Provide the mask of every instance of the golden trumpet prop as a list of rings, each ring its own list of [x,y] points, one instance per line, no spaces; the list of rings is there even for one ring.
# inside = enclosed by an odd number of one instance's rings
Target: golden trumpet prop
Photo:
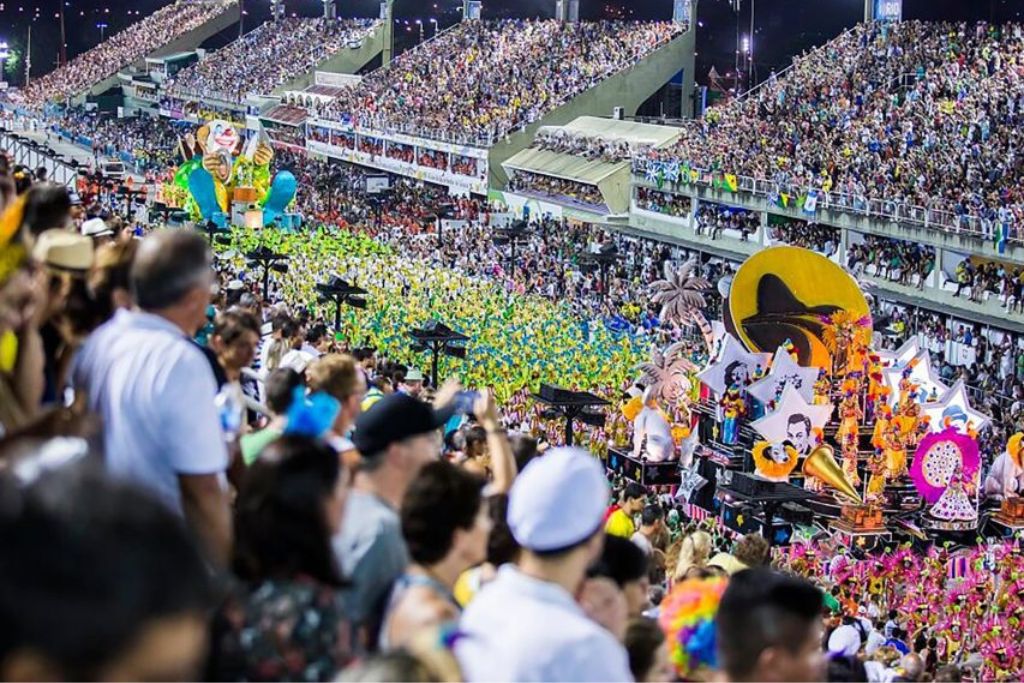
[[[837,462],[834,456],[834,451],[832,447],[826,444],[821,444],[805,460],[801,469],[804,475],[817,477],[840,493],[853,500],[858,504],[862,504],[862,499]]]

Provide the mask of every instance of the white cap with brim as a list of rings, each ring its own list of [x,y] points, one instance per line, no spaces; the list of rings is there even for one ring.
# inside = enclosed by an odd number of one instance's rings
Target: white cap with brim
[[[83,222],[81,229],[81,234],[88,237],[94,237],[111,236],[115,233],[106,223],[102,218],[93,218]]]
[[[514,538],[523,548],[538,552],[547,552],[570,548],[588,539],[600,529],[604,513],[609,501],[610,490],[601,465],[597,459],[584,450],[570,447],[559,447],[532,461],[516,479],[510,492],[508,522]]]

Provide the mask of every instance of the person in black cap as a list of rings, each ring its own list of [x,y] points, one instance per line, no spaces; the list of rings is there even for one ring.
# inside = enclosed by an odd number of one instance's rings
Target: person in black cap
[[[398,509],[408,486],[423,466],[439,458],[441,442],[438,430],[450,417],[408,394],[393,394],[382,399],[356,420],[353,443],[362,457],[347,503],[340,533],[333,539],[333,547],[340,566],[350,585],[344,596],[345,605],[353,627],[363,637],[362,646],[374,651],[388,591],[393,583],[405,570],[409,562],[409,556],[402,534]]]

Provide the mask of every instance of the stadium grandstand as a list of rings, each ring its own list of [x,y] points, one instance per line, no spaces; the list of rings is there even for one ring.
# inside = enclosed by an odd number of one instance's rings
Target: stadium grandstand
[[[380,26],[379,20],[320,18],[285,18],[265,23],[223,48],[206,54],[203,59],[181,71],[167,83],[167,92],[176,97],[211,97],[231,103],[242,103],[248,94],[269,95],[315,69],[343,50],[358,49],[366,38]]]
[[[676,22],[630,22],[567,23],[556,21],[505,20],[464,22],[427,43],[398,57],[393,64],[369,75],[350,94],[335,101],[321,116],[349,121],[358,126],[469,145],[488,147],[517,129],[540,119],[543,115],[610,76],[636,64],[686,29]]]
[[[724,106],[711,108],[700,121],[684,128],[681,138],[673,147],[641,156],[636,169],[654,176],[666,166],[647,160],[667,161],[699,178],[717,172],[741,193],[754,193],[785,204],[818,192],[817,206],[837,211],[890,218],[935,229],[970,233],[986,239],[1017,241],[1024,239],[1024,155],[1024,99],[1020,61],[1024,45],[1021,27],[906,21],[893,25],[861,24],[830,42],[751,93]]]
[[[149,15],[42,77],[34,80],[19,96],[19,103],[36,108],[49,101],[65,101],[77,98],[99,84],[114,76],[121,70],[149,55],[156,53],[163,46],[175,43],[209,24],[213,25],[212,32],[224,27],[219,20],[232,16],[237,21],[239,11],[238,0],[179,0]],[[196,40],[203,39],[213,34],[206,30]]]
[[[964,21],[966,3],[943,2],[945,22],[903,20],[901,0],[866,0],[866,19],[787,15],[785,61],[814,35],[824,42],[744,93],[742,87],[707,109],[694,83],[697,31],[733,33],[744,1],[733,0],[696,21],[697,0],[674,0],[672,21],[579,21],[576,0],[553,1],[558,19],[481,19],[477,0],[392,60],[393,7],[385,0],[379,20],[337,19],[334,0],[323,0],[323,19],[284,18],[286,1],[246,2],[249,33],[208,54],[201,47],[242,14],[235,0],[183,0],[166,6],[0,102],[0,670],[0,680],[421,681],[1024,681],[1024,224],[1024,22]],[[658,5],[662,0],[600,0],[603,18]],[[729,43],[717,63],[769,63]],[[793,0],[757,0],[774,18],[792,10]],[[695,120],[676,117],[693,101]]]

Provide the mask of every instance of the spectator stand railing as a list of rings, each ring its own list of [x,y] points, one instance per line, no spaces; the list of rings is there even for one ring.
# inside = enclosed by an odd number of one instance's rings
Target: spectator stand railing
[[[51,180],[72,189],[76,188],[79,171],[79,165],[75,162],[69,162],[51,148],[47,146],[8,130],[0,130],[0,150],[10,154],[14,163],[23,165],[29,168],[43,167],[47,169]]]
[[[946,205],[938,206],[939,199],[934,199],[931,206],[921,206],[888,199],[875,199],[833,191],[827,193],[820,187],[795,185],[740,175],[736,175],[737,194],[749,194],[769,201],[786,193],[795,200],[815,191],[818,196],[818,210],[827,210],[938,230],[952,234],[972,236],[984,240],[992,240],[996,234],[997,222],[969,212],[952,210]],[[698,172],[697,179],[689,184],[704,187],[712,187],[724,177],[725,173],[691,166],[691,170]],[[649,169],[666,162],[651,159],[639,158],[633,160],[633,174],[646,176]],[[1011,221],[1008,225],[1008,242],[1024,243],[1019,225]],[[665,185],[662,191],[678,193],[677,186]]]

